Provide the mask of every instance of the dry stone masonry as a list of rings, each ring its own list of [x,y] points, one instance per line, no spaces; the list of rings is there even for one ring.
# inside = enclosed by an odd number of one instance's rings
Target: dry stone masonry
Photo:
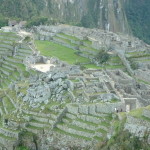
[[[104,137],[111,138],[112,125],[116,117],[122,118],[116,112],[127,112],[135,109],[140,108],[141,114],[140,118],[131,114],[127,113],[127,120],[125,124],[124,129],[141,138],[145,137],[145,132],[149,134],[150,130],[150,111],[149,107],[150,103],[149,69],[148,63],[138,63],[139,68],[132,68],[137,60],[143,60],[143,56],[149,61],[149,46],[136,38],[97,29],[88,29],[64,25],[57,26],[45,26],[33,27],[32,32],[34,32],[35,39],[51,41],[65,46],[81,52],[80,55],[89,59],[93,62],[95,57],[101,48],[119,59],[119,63],[124,64],[126,70],[122,69],[83,69],[77,65],[70,65],[54,57],[47,57],[41,56],[34,46],[32,34],[30,44],[24,41],[25,37],[24,34],[19,36],[14,33],[10,33],[0,32],[0,60],[0,127],[0,149],[13,150],[23,139],[25,133],[37,138],[35,144],[33,138],[31,141],[27,140],[30,144],[28,144],[29,149],[35,149],[36,145],[40,150],[52,148],[57,149],[72,149],[77,146],[80,150],[88,148],[92,150],[94,145],[96,145],[98,141],[102,141]],[[44,72],[31,68],[37,64],[52,64],[48,71]],[[150,135],[148,141],[150,144]],[[141,68],[143,64],[144,69]]]

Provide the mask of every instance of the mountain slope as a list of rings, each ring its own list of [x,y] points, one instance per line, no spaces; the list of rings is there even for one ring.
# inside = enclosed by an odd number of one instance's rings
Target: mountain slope
[[[18,0],[20,1],[14,0],[0,0],[1,5],[0,6],[0,15],[11,18],[20,18],[24,20],[30,20],[34,18],[42,16],[46,17],[55,22],[59,22],[63,23],[83,26],[92,28],[94,27],[112,31],[114,32],[131,33],[147,42],[150,42],[150,29],[149,31],[150,21],[149,17],[150,11],[149,7],[150,5],[150,1],[148,0],[143,1],[139,0],[56,0]]]

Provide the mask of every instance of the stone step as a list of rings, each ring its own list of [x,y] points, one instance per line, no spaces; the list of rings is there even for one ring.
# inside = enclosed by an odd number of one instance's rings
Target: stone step
[[[74,126],[61,125],[57,125],[57,128],[64,131],[69,133],[72,134],[85,137],[92,138],[93,138],[93,137],[95,133],[94,131],[93,133],[91,132],[92,133],[88,132],[90,130],[85,131],[81,128],[75,126],[75,128],[72,127]],[[75,129],[76,128],[78,129]]]
[[[103,93],[99,92],[101,93],[89,93],[91,94],[87,93],[89,97],[90,100],[94,100],[99,98]]]
[[[22,60],[15,59],[6,57],[5,60],[10,62],[17,63],[21,63],[22,65]]]
[[[6,55],[4,56],[12,56],[12,52],[10,51],[0,51],[0,55],[2,56]]]
[[[15,69],[11,67],[10,67],[7,65],[2,64],[2,67],[7,69],[11,71],[14,71]]]
[[[3,64],[10,66],[10,67],[15,69],[16,67],[17,69],[17,66],[11,63],[8,62],[10,61],[3,61]]]
[[[25,59],[25,56],[21,56],[15,55],[14,58],[20,60],[18,61],[23,61],[21,60]]]
[[[100,125],[98,125],[97,129],[101,129],[107,132],[108,132],[108,127]]]
[[[60,129],[56,127],[54,130],[56,131],[54,132],[59,132],[57,133],[62,134],[66,136],[70,136],[74,138],[80,139],[88,141],[91,141],[92,139],[88,137],[82,136],[78,136],[80,135],[70,133]]]
[[[3,40],[3,44],[4,43],[11,45],[13,44],[13,41],[9,41]]]
[[[91,124],[88,124],[88,122],[86,123],[87,122],[82,122],[78,120],[74,120],[72,123],[72,125],[75,125],[84,129],[91,130],[95,131],[97,128],[98,127]]]
[[[2,127],[0,127],[0,134],[2,134],[6,136],[11,138],[15,138],[18,139],[19,137],[19,132],[9,129]]]
[[[29,132],[36,134],[41,134],[45,131],[44,130],[43,128],[39,128],[34,126],[29,126],[24,128]]]
[[[103,118],[98,117],[90,115],[78,115],[77,117],[82,120],[85,121],[97,124],[101,123],[103,120]]]
[[[26,57],[30,55],[31,54],[23,53],[19,52],[18,54],[17,52],[17,56]]]
[[[37,121],[45,123],[49,123],[49,118],[47,116],[47,118],[35,116],[32,116],[33,119]]]
[[[54,42],[67,47],[72,49],[77,50],[78,49],[78,45],[76,45],[72,43],[68,43],[63,40],[56,37],[54,37],[53,39],[53,43]]]
[[[62,118],[62,122],[68,124],[72,122],[73,120],[69,118],[65,117],[67,118]]]
[[[77,116],[75,116],[75,115],[70,113],[66,113],[66,117],[70,119],[72,119],[72,120],[77,118]]]
[[[43,123],[51,125],[53,125],[55,121],[55,119],[49,116],[45,117],[41,116],[43,117],[37,115],[37,117],[34,113],[34,115],[29,114],[31,115],[26,114],[25,116],[24,114],[24,119],[28,121],[34,120],[38,122],[43,124]],[[55,118],[56,118],[56,117],[55,116]]]
[[[3,145],[7,146],[7,150],[9,147],[9,150],[13,150],[13,144],[14,146],[17,141],[15,138],[11,138],[6,136],[2,134],[0,134],[0,143]]]
[[[50,124],[46,123],[48,124],[40,122],[33,120],[32,119],[29,123],[30,126],[33,126],[41,128],[50,128],[51,127]]]
[[[7,76],[9,76],[11,74],[9,70],[6,69],[1,67],[0,70],[1,72]]]
[[[0,47],[2,48],[6,48],[12,50],[13,50],[13,46],[8,44],[2,43],[0,43]]]
[[[23,110],[23,111],[26,115],[39,117],[46,118],[57,118],[58,113],[57,115],[57,112],[55,115],[54,112],[48,113],[49,114],[43,113],[38,112],[30,111]]]
[[[67,39],[69,41],[74,44],[81,45],[82,43],[80,40],[75,37],[71,36],[72,37],[68,37],[71,35],[67,35],[63,34],[65,35],[61,34],[57,34],[57,37],[59,37],[63,39]],[[76,39],[71,39],[74,38]]]
[[[32,51],[27,49],[18,49],[18,52],[24,54],[31,55],[32,53]]]
[[[1,38],[8,41],[17,41],[19,38],[19,36],[15,35],[16,36],[9,35],[9,36],[5,34],[1,35],[0,36]]]
[[[95,136],[101,138],[99,137],[103,137],[103,134],[99,132],[96,132],[94,136],[95,138]]]

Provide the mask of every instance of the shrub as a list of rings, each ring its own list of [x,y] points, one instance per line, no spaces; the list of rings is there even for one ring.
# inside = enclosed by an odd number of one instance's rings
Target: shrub
[[[130,64],[132,69],[134,70],[138,69],[138,64],[132,60],[130,60]]]
[[[34,18],[29,21],[26,26],[28,28],[33,27],[31,26],[36,26],[40,25],[45,24],[48,22],[48,18],[44,17],[37,17],[39,18]]]
[[[105,63],[109,60],[110,56],[108,53],[103,50],[102,50],[97,54],[96,59],[100,64],[101,64]]]

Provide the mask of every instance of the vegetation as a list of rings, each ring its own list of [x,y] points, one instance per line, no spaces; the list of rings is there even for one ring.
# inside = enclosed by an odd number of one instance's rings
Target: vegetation
[[[14,0],[0,0],[0,27],[6,25],[8,20],[8,18],[13,19],[19,18],[19,19],[28,21],[28,25],[26,26],[30,27],[33,25],[39,25],[41,21],[42,24],[48,23],[52,24],[56,22],[60,22],[65,23],[72,24],[72,21],[74,21],[74,18],[71,18],[70,15],[66,14],[65,18],[59,18],[55,9],[52,1],[51,0],[47,0],[47,7],[45,7],[45,2],[44,2],[40,0],[29,0],[31,1],[26,0],[22,1]],[[148,0],[127,0],[125,3],[125,10],[127,17],[127,19],[134,35],[138,37],[148,43],[150,43],[150,32],[149,28],[150,24],[150,16],[149,18],[150,11],[149,6],[150,8],[150,1]],[[99,0],[88,0],[87,3],[87,13],[83,15],[80,22],[78,18],[75,20],[78,20],[78,25],[90,28],[94,28],[98,26],[98,20],[100,16],[100,4]],[[71,10],[76,9],[69,3],[67,3],[68,8],[67,12],[72,13]],[[105,18],[106,20],[104,13],[102,13],[103,20],[106,21]],[[103,7],[102,12],[106,11]],[[51,19],[54,18],[56,19]]]
[[[149,10],[150,5],[150,1],[148,0],[143,0],[145,1],[139,0],[128,0],[126,7],[126,12],[128,21],[131,28],[133,32],[133,34],[146,42],[150,44],[150,32],[149,28],[150,24],[150,16],[149,18],[150,12],[150,8]]]
[[[33,18],[29,21],[28,22],[26,26],[28,28],[32,27],[33,26],[38,26],[44,24],[46,24],[48,22],[48,18],[44,17],[35,17]]]
[[[29,149],[23,146],[20,146],[15,149],[17,150],[29,150]]]
[[[1,14],[0,16],[0,28],[7,25],[8,23],[8,19],[7,18],[2,16]]]
[[[94,0],[88,0],[88,10],[87,14],[84,15],[81,20],[81,24],[80,25],[84,27],[91,28],[97,27],[98,25],[99,11],[100,6],[100,2],[98,0],[92,1]]]
[[[138,65],[137,62],[134,61],[130,59],[130,64],[132,69],[134,70],[138,69]]]
[[[103,50],[101,50],[96,57],[96,60],[101,64],[106,63],[109,59],[110,57],[108,53]]]
[[[112,149],[119,150],[141,150],[141,149],[145,150],[149,150],[149,146],[147,141],[148,133],[145,133],[145,137],[143,139],[143,141],[142,141],[137,137],[134,136],[127,131],[124,130],[124,123],[126,122],[126,118],[124,116],[124,119],[120,122],[119,120],[115,119],[113,123],[114,129],[116,132],[114,136],[109,140],[105,140],[101,142],[97,145],[96,150],[108,150]]]
[[[54,42],[44,41],[37,41],[35,42],[38,49],[39,51],[40,49],[41,54],[45,56],[49,56],[56,57],[63,61],[65,61],[70,64],[82,63],[86,63],[90,61],[86,58],[79,56],[75,54],[76,51],[70,48],[68,48],[59,44],[53,43]]]

